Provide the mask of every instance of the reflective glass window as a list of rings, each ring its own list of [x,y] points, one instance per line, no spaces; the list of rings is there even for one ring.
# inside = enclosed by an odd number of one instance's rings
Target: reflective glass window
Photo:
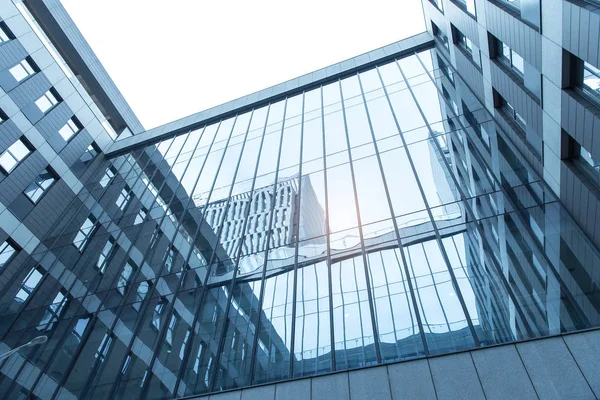
[[[35,101],[35,103],[41,112],[45,113],[53,107],[60,102],[60,98],[57,93],[54,89],[50,89],[42,95],[39,99]]]
[[[7,174],[11,172],[25,157],[31,153],[30,145],[24,141],[23,138],[14,143],[0,155],[0,166],[3,170]]]
[[[82,125],[76,117],[72,117],[72,118],[68,120],[66,124],[58,131],[61,137],[66,141],[68,141],[82,129]]]
[[[28,57],[22,61],[8,70],[10,72],[17,82],[21,82],[21,81],[39,71],[37,66],[30,57]]]
[[[36,178],[24,191],[24,193],[33,203],[37,203],[43,195],[50,187],[56,180],[56,175],[48,168],[46,168]]]
[[[84,222],[78,231],[73,241],[73,243],[79,251],[83,251],[97,227],[96,220],[91,214]]]
[[[16,248],[8,241],[4,241],[0,246],[0,270],[8,263],[16,252]]]

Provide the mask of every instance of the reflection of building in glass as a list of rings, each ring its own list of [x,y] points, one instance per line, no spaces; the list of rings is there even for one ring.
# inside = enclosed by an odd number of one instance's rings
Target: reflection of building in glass
[[[569,41],[553,49],[560,39],[536,40],[527,47],[497,25],[508,18],[521,30],[540,25],[532,14],[510,1],[505,4],[441,1],[423,2],[430,31],[280,85],[145,132],[58,2],[48,0],[0,1],[0,181],[0,355],[42,334],[49,339],[39,346],[22,348],[0,363],[1,398],[77,399],[174,398],[309,377],[314,394],[328,396],[332,380],[351,390],[353,399],[388,388],[410,398],[406,375],[420,378],[442,398],[448,393],[460,397],[537,398],[534,388],[552,384],[562,399],[583,389],[582,398],[593,398],[589,354],[598,359],[595,328],[600,327],[597,208],[599,150],[594,129],[598,125],[593,85],[598,62]],[[542,46],[551,54],[562,54],[566,62],[544,65],[550,72],[541,77]],[[568,2],[569,13],[585,17],[590,10]],[[547,364],[561,372],[537,382]],[[290,383],[295,395],[305,398],[301,380]],[[544,31],[528,30],[530,38],[553,33]],[[387,363],[389,368],[362,368]]]
[[[234,251],[241,245],[243,254],[251,254],[266,250],[268,239],[272,240],[272,247],[287,247],[292,249],[288,251],[282,248],[283,252],[293,255],[294,251],[294,243],[299,234],[305,237],[319,237],[325,234],[325,221],[324,212],[314,195],[309,176],[302,176],[302,202],[309,211],[300,226],[297,217],[300,200],[298,190],[299,178],[291,178],[278,184],[274,192],[272,187],[267,187],[256,190],[252,193],[246,192],[229,199],[208,204],[206,218],[209,225],[215,231],[222,226],[222,233],[221,244],[230,256],[234,257]],[[244,214],[248,206],[250,210],[248,215]],[[247,218],[246,230],[243,229]],[[270,224],[271,213],[273,220]]]

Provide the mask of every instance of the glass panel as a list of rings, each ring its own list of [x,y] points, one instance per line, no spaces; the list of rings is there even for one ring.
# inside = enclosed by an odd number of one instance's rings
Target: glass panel
[[[333,291],[333,309],[336,370],[340,370],[370,365],[376,363],[376,356],[366,283],[364,265],[361,256],[338,262],[331,265],[331,275]]]
[[[327,264],[322,262],[298,269],[298,283],[296,289],[296,303],[294,349],[294,377],[307,376],[331,371],[331,348],[329,296],[329,281]]]
[[[244,386],[250,383],[250,376],[251,360],[254,347],[254,341],[257,330],[258,308],[262,284],[259,280],[252,282],[239,282],[234,285],[230,308],[226,320],[227,324],[223,350],[220,356],[220,362],[217,368],[217,373],[214,390],[224,390]],[[257,354],[261,352],[266,353],[268,349],[262,339],[258,338]]]
[[[469,330],[466,318],[459,301],[449,273],[437,243],[433,240],[405,247],[404,252],[411,276],[411,281],[416,292],[417,306],[422,317],[423,327],[428,345],[431,354],[436,354],[455,351],[466,348],[473,348],[474,340]]]
[[[257,350],[253,383],[270,382],[285,379],[289,377],[292,324],[292,312],[294,285],[294,273],[292,271],[266,279],[265,284],[264,298],[262,306],[259,336],[259,342],[263,343],[264,347],[259,344]]]

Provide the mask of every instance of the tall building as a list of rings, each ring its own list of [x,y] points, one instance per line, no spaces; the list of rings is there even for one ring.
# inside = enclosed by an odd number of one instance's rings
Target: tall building
[[[144,129],[58,0],[0,0],[0,397],[8,399],[125,399],[204,398],[219,399],[511,399],[600,398],[600,219],[596,217],[600,194],[600,4],[593,0],[423,0],[423,10],[428,31],[154,129]],[[40,335],[48,339],[41,344],[22,346]]]

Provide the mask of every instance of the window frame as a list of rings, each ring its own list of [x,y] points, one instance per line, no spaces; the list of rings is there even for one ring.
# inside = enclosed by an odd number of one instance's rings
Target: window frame
[[[34,181],[23,190],[23,193],[34,205],[39,203],[39,202],[46,194],[50,189],[59,179],[56,173],[48,166],[38,175]],[[29,188],[34,187],[32,186],[36,186],[35,193],[38,193],[38,189],[41,193],[36,199],[32,198],[27,192]],[[39,178],[45,173],[47,173],[51,179],[51,182],[45,187],[42,186],[43,183],[49,181],[50,179],[43,180],[41,185]]]
[[[39,67],[37,65],[29,55],[22,60],[18,63],[8,69],[9,72],[18,84],[20,84],[34,75],[40,71]]]
[[[115,199],[115,203],[119,209],[124,213],[131,202],[133,195],[131,188],[127,185],[125,185],[121,190],[116,200]]]
[[[46,115],[59,104],[62,102],[62,99],[56,90],[53,87],[43,93],[43,95],[36,100],[34,102],[40,111],[45,115]],[[38,103],[41,99],[46,99],[51,105],[43,111],[42,107]]]
[[[452,31],[453,41],[456,46],[475,66],[480,72],[482,68],[481,52],[466,35],[463,34],[459,29],[452,25]],[[474,52],[477,51],[477,54]],[[477,48],[477,50],[474,49]]]
[[[106,272],[106,268],[108,264],[112,258],[115,252],[116,241],[111,235],[102,248],[99,255],[97,260],[95,266],[99,271],[102,275]],[[109,243],[110,247],[105,255],[104,253]]]
[[[585,97],[589,99],[595,103],[600,108],[600,69],[583,60],[582,61],[581,74],[581,78],[578,86],[585,95]],[[595,76],[598,81],[598,87],[596,90],[589,86],[585,83],[587,74],[586,75],[586,71],[588,71],[590,75]]]
[[[22,136],[12,144],[4,151],[0,155],[0,171],[7,175],[8,175],[12,172],[35,150],[31,144],[27,140],[24,135]],[[20,159],[14,155],[15,151],[10,149],[19,142],[21,142],[28,151],[29,152]],[[7,170],[1,163],[2,158],[7,152],[16,162],[11,168]]]
[[[79,133],[83,130],[83,126],[74,114],[58,131],[59,135],[68,143]],[[70,134],[67,138],[62,132],[68,130],[66,129],[70,130]]]
[[[110,185],[118,173],[117,169],[112,165],[105,170],[105,172],[99,182],[99,183],[101,187],[105,188]],[[109,177],[109,173],[113,175]],[[108,179],[104,179],[107,177],[108,175]]]
[[[15,36],[10,29],[6,24],[5,21],[0,21],[0,45],[15,39],[16,38]],[[5,39],[2,34],[6,37]]]
[[[26,297],[23,299],[21,304],[24,304],[29,299],[36,289],[44,279],[45,272],[39,265],[32,268],[21,282],[19,285],[19,289],[15,295],[14,294],[14,299],[21,298],[17,296],[22,292],[26,293]],[[34,274],[35,273],[41,275],[35,286],[27,286],[26,283]]]
[[[36,327],[39,331],[46,332],[51,331],[54,326],[59,319],[66,310],[69,300],[68,292],[63,289],[58,292],[53,301],[52,304],[48,305],[40,322]],[[59,295],[63,298],[57,303],[56,301]]]
[[[477,20],[477,9],[476,5],[475,0],[450,0],[470,16],[476,20]],[[472,11],[470,10],[470,6],[472,6]]]
[[[119,273],[117,281],[117,292],[124,296],[128,286],[132,277],[136,273],[137,267],[130,258],[128,259]],[[127,266],[131,269],[127,276],[123,276]]]
[[[7,257],[5,261],[0,264],[0,271],[2,271],[7,264],[11,262],[18,253],[20,250],[18,246],[9,238],[0,244],[0,263],[3,258],[4,258],[4,254],[7,253],[6,250],[7,248],[11,248],[12,250],[11,254]]]
[[[79,228],[77,233],[72,242],[73,245],[77,248],[80,253],[84,251],[93,236],[97,230],[99,226],[97,219],[91,214],[90,214]],[[87,221],[91,221],[92,225],[87,232],[87,233],[83,231],[84,226]],[[80,234],[82,234],[83,238],[78,245],[76,241]]]
[[[520,55],[505,43],[497,39],[497,54],[496,59],[522,80],[524,79],[525,71],[525,61],[521,55]],[[522,71],[519,67],[514,61],[516,55],[521,61]],[[508,55],[505,54],[505,49],[509,50],[508,51]]]
[[[436,24],[432,21],[431,20],[433,34],[434,38],[435,39],[439,40],[446,50],[449,51],[449,47],[450,45],[448,35]]]
[[[81,155],[79,159],[83,164],[87,166],[90,163],[101,153],[101,149],[98,146],[95,141],[89,144],[85,152]],[[84,161],[84,156],[91,154],[91,150],[95,152],[95,154],[91,155],[89,159],[85,160]]]

